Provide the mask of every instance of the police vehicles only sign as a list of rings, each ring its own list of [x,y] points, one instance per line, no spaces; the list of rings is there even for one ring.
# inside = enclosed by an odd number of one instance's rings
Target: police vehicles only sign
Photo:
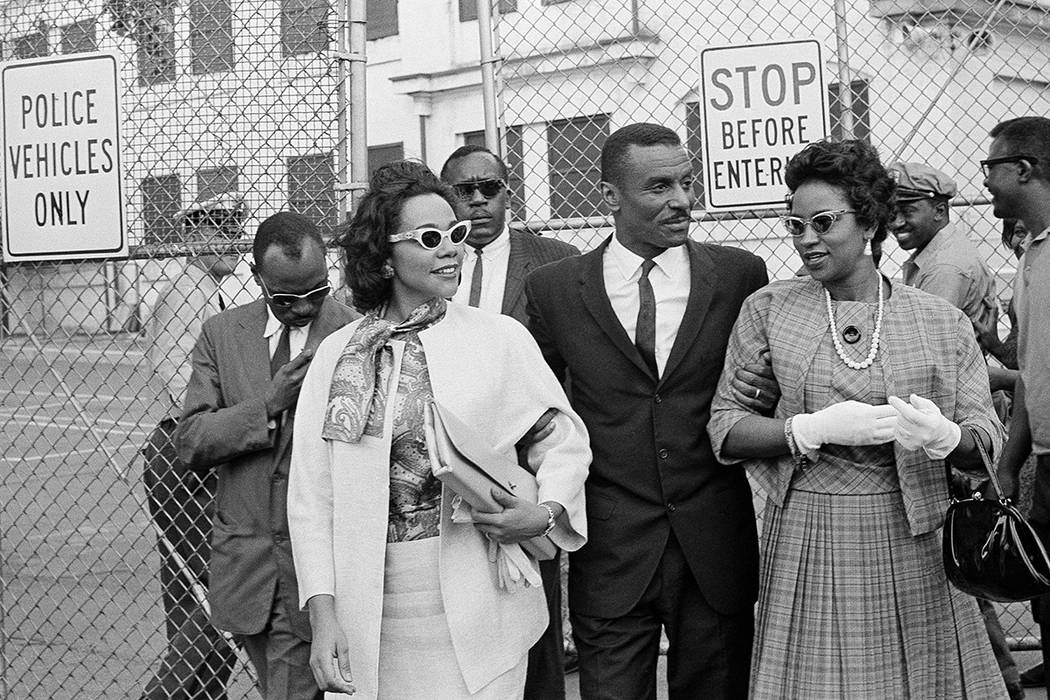
[[[783,206],[787,189],[783,179],[786,162],[807,144],[824,139],[827,133],[827,113],[820,45],[815,39],[762,44],[706,48],[699,53],[704,131],[702,140],[707,207],[711,210],[736,210]]]
[[[8,262],[121,257],[128,253],[124,205],[120,134],[121,116],[117,57],[110,54],[81,54],[10,62],[0,67],[0,87],[2,91],[3,183],[3,257]]]

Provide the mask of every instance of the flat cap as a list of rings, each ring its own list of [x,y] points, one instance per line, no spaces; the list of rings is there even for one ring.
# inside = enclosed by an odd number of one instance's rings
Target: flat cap
[[[889,166],[890,173],[898,183],[897,201],[912,201],[939,197],[948,198],[955,196],[958,190],[955,181],[945,173],[922,163],[912,163],[896,162]]]

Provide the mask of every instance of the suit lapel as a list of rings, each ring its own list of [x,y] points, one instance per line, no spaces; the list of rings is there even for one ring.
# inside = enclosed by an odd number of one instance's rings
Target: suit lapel
[[[686,309],[661,379],[668,377],[680,363],[696,339],[709,309],[713,295],[713,287],[717,279],[717,271],[713,262],[706,252],[692,240],[688,240],[686,244],[690,265],[690,291]]]
[[[252,303],[257,306],[250,315],[246,315],[240,320],[241,343],[245,368],[251,386],[261,386],[270,381],[270,358],[268,341],[264,336],[265,328],[268,317],[265,302],[261,300]]]
[[[611,305],[604,284],[603,258],[604,252],[610,240],[606,239],[597,249],[582,256],[582,263],[579,281],[581,288],[581,295],[585,306],[597,324],[609,338],[615,347],[625,355],[646,375],[652,376],[652,373],[642,358],[634,343],[628,336]]]
[[[508,315],[513,314],[519,299],[524,292],[525,280],[532,267],[531,257],[528,250],[529,241],[526,236],[513,230],[509,232],[510,238],[510,247],[507,272],[504,293],[501,306],[501,312]]]

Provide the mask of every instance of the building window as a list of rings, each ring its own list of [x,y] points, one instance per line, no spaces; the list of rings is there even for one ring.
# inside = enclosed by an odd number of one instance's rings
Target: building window
[[[201,169],[197,174],[197,194],[196,201],[204,201],[228,193],[237,193],[239,189],[239,168],[235,166],[220,166],[220,167]]]
[[[485,130],[476,130],[478,131],[463,132],[463,145],[486,147]]]
[[[702,158],[703,151],[702,146],[703,123],[701,106],[699,102],[688,102],[685,104],[686,110],[686,147],[690,157],[693,170],[694,184],[694,191],[697,199],[693,209],[705,209],[704,169]]]
[[[367,0],[366,7],[367,18],[366,35],[366,40],[374,40],[396,35],[399,31],[398,18],[398,0]]]
[[[176,76],[174,24],[174,14],[172,9],[160,11],[159,17],[152,21],[152,26],[147,26],[145,20],[141,29],[137,34],[138,45],[137,52],[138,72],[138,85],[147,86],[174,81]]]
[[[608,133],[609,117],[606,113],[549,122],[547,128],[549,175],[552,216],[556,218],[590,217],[602,213],[602,198],[599,190],[600,176],[600,153]]]
[[[12,58],[19,59],[24,59],[38,57],[47,56],[49,52],[47,26],[42,24],[37,31],[16,38],[13,43],[12,50]]]
[[[829,123],[832,140],[841,140],[849,138],[857,139],[870,143],[870,105],[869,86],[867,80],[855,80],[850,83],[850,87],[852,102],[853,134],[844,134],[842,122],[842,106],[839,94],[839,82],[828,84]]]
[[[232,13],[229,0],[191,0],[189,5],[190,39],[192,55],[191,69],[193,74],[203,74],[231,70],[234,66],[234,45],[232,31]]]
[[[175,243],[182,241],[178,225],[177,215],[181,208],[181,184],[178,175],[174,175],[152,176],[144,178],[141,183],[143,217],[145,240],[147,244]]]
[[[324,234],[330,233],[337,223],[337,210],[334,186],[335,180],[332,156],[327,153],[288,158],[288,203],[290,209],[303,215],[315,222]]]
[[[369,178],[373,174],[375,170],[385,164],[399,160],[404,159],[404,152],[403,143],[399,142],[397,143],[385,144],[368,147],[368,166]]]
[[[478,19],[477,7],[476,0],[458,0],[459,4],[459,18],[460,22],[464,22]],[[517,0],[499,0],[498,10],[500,14],[505,14],[517,12]]]
[[[327,50],[329,45],[328,20],[330,9],[328,0],[281,0],[281,18],[282,48],[284,57],[305,54],[318,54]]]
[[[61,28],[61,54],[71,54],[97,51],[96,30],[96,22],[92,19],[66,25]]]

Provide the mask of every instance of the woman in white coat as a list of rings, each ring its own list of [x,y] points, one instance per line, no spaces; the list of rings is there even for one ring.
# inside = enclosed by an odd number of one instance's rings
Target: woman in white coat
[[[445,301],[457,290],[468,223],[455,220],[452,192],[420,163],[401,161],[379,168],[341,240],[346,253],[348,284],[364,317],[328,337],[318,348],[302,387],[295,418],[288,510],[294,560],[302,604],[309,608],[314,637],[311,664],[321,689],[369,698],[521,698],[528,650],[548,624],[542,585],[503,585],[489,550],[497,543],[515,543],[546,533],[557,545],[572,552],[587,541],[583,486],[591,457],[586,431],[526,329],[513,319]],[[506,457],[516,460],[516,446],[525,450],[539,485],[538,503],[501,495],[499,513],[473,513],[474,522],[452,522],[454,495],[433,475],[423,429],[424,409],[432,399],[470,426]]]

